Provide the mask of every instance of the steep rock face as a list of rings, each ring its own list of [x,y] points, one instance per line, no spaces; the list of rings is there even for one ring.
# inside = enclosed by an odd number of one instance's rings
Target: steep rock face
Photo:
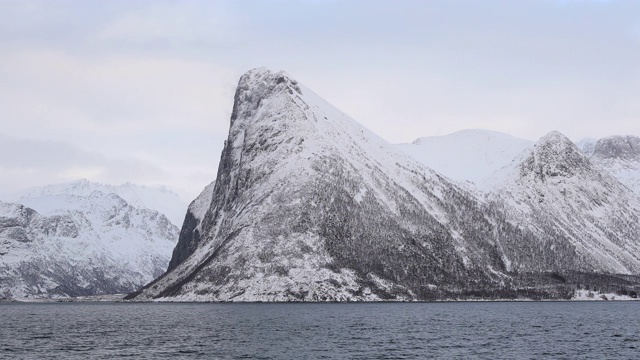
[[[178,244],[174,249],[172,257],[168,267],[167,271],[171,271],[193,253],[197,247],[200,241],[200,235],[202,231],[201,224],[204,217],[211,206],[215,181],[205,187],[205,188],[199,195],[189,206],[180,233]]]
[[[495,241],[496,237],[509,236],[517,230],[507,223],[501,225],[501,235],[497,235],[495,221],[477,198],[406,156],[283,73],[258,68],[241,77],[236,93],[229,134],[221,159],[210,206],[199,226],[201,231],[184,231],[174,254],[171,271],[131,297],[141,300],[155,298],[179,300],[248,301],[417,299],[428,298],[434,292],[454,292],[508,281],[502,272],[505,267]]]
[[[640,196],[640,137],[632,136],[613,136],[598,140],[595,144],[590,159],[596,164],[609,172],[637,195]]]
[[[57,195],[32,199],[42,210],[42,214],[22,204],[0,203],[0,297],[13,298],[59,297],[121,293],[133,291],[163,273],[169,261],[169,257],[178,235],[178,230],[165,216],[155,211],[133,207],[116,195],[96,192],[88,196]]]
[[[506,254],[509,269],[515,271],[575,271],[605,273],[637,274],[640,270],[640,201],[616,179],[591,162],[582,151],[567,138],[558,132],[553,132],[542,138],[533,148],[522,154],[509,165],[493,176],[494,190],[489,197],[495,208],[506,215],[507,220],[536,234],[533,243],[523,243],[510,239],[500,245]]]

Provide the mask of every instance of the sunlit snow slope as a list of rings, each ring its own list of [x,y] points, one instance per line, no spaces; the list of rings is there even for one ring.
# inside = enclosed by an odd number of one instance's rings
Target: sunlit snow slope
[[[436,136],[420,138],[409,144],[397,144],[396,147],[428,167],[433,169],[454,180],[461,181],[470,181],[480,185],[485,178],[510,162],[523,151],[535,142],[514,137],[503,133],[485,130],[464,130],[445,136]]]

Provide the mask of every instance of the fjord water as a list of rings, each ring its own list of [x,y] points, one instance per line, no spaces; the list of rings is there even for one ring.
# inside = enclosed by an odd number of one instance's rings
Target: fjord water
[[[33,359],[109,359],[121,357],[159,359],[164,358],[253,359],[364,359],[485,358],[489,359],[590,358],[636,358],[640,352],[640,302],[494,302],[474,303],[381,303],[347,304],[187,304],[129,303],[0,303],[0,359]]]

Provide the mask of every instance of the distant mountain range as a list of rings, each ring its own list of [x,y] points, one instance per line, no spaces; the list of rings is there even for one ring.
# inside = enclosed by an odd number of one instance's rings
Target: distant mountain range
[[[178,203],[174,194],[162,189],[154,189],[128,184],[117,187],[83,181],[49,186],[24,192],[15,203],[0,202],[0,298],[41,298],[126,293],[136,289],[165,272],[178,237],[178,228],[163,214],[147,207],[167,206],[171,203]],[[117,193],[127,197],[137,205],[133,205],[121,197]]]
[[[464,182],[472,182],[477,186],[489,191],[486,185],[487,179],[527,149],[533,146],[535,142],[514,137],[510,135],[498,132],[486,130],[473,129],[460,131],[449,135],[420,138],[409,144],[398,144],[394,146],[424,165],[437,171],[453,180]],[[584,139],[575,144],[594,164],[615,177],[626,186],[640,196],[640,137],[634,136],[612,136],[600,139]]]
[[[497,298],[572,298],[578,289],[636,294],[640,287],[640,198],[632,192],[636,143],[633,137],[615,137],[582,144],[584,152],[560,133],[552,132],[535,143],[498,133],[472,130],[441,137],[422,138],[411,144],[390,145],[284,73],[257,68],[242,76],[237,88],[228,137],[221,158],[216,180],[191,204],[167,273],[127,298],[139,300],[200,301],[335,301]]]
[[[65,195],[88,196],[97,191],[107,194],[114,194],[125,200],[130,205],[139,208],[145,208],[157,211],[163,214],[176,226],[181,226],[187,206],[187,203],[181,200],[177,194],[163,187],[151,187],[138,185],[130,183],[126,183],[119,185],[100,184],[83,179],[82,180],[31,188],[16,192],[3,200],[16,203],[23,203],[31,199],[35,199],[57,195]]]

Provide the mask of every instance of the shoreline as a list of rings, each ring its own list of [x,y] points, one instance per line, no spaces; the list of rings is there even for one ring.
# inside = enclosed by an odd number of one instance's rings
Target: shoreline
[[[640,298],[635,298],[613,294],[595,294],[592,298],[581,296],[576,296],[570,299],[532,299],[528,298],[510,299],[453,299],[431,300],[391,300],[369,301],[180,301],[178,300],[174,301],[162,299],[148,300],[124,300],[125,294],[116,294],[112,295],[105,295],[70,298],[36,298],[0,299],[0,304],[12,303],[33,304],[70,303],[125,303],[136,304],[140,303],[161,304],[402,304],[435,303],[496,303],[511,302],[516,303],[520,302],[524,303],[541,302],[574,302],[578,303],[587,302],[633,302],[640,301]]]

